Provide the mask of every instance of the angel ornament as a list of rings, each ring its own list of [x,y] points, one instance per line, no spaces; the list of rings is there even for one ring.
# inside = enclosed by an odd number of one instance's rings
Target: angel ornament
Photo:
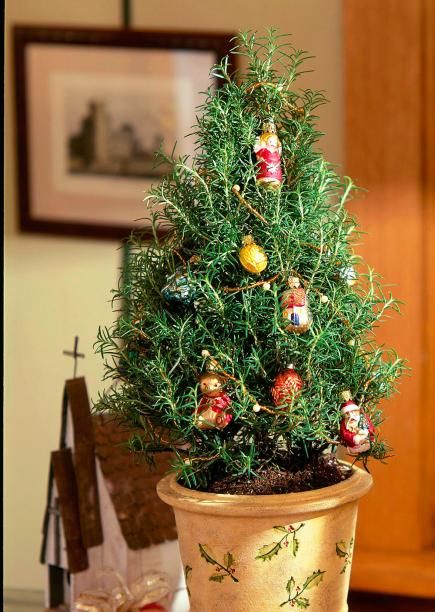
[[[300,286],[300,281],[298,277],[290,277],[288,281],[289,289],[284,292],[281,297],[281,302],[282,314],[284,321],[284,326],[287,331],[292,331],[296,333],[303,333],[308,330],[312,322],[312,318],[305,289]]]
[[[263,124],[263,131],[257,138],[254,147],[254,152],[258,161],[256,179],[257,184],[272,189],[277,189],[281,186],[283,178],[282,176],[281,159],[282,148],[281,143],[277,135],[276,127],[272,119]]]

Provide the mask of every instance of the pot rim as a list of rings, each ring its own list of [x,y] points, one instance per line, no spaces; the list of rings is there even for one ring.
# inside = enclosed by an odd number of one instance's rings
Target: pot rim
[[[367,472],[346,462],[340,462],[352,468],[352,475],[342,482],[315,490],[271,495],[246,495],[218,494],[193,490],[176,483],[177,475],[173,473],[166,476],[157,483],[157,493],[164,502],[173,507],[201,514],[207,514],[227,516],[274,516],[291,513],[318,514],[357,500],[368,492],[373,484],[373,477]]]

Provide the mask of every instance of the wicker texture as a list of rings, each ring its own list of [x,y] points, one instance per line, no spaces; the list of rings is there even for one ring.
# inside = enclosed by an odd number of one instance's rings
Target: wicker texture
[[[140,462],[127,448],[126,444],[133,432],[117,422],[112,417],[104,415],[93,416],[96,453],[116,513],[122,533],[129,548],[133,550],[137,550],[169,540],[177,539],[174,516],[172,510],[157,497],[156,484],[168,470],[170,465],[171,453],[160,453],[155,456],[156,466],[151,469],[146,462]]]

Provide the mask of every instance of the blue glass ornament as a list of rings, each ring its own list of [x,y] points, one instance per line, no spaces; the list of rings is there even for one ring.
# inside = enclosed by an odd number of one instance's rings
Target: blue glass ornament
[[[182,268],[177,268],[176,271],[167,278],[167,283],[163,288],[161,292],[164,299],[169,302],[179,303],[186,305],[191,304],[195,297],[196,292],[189,282],[189,278]]]

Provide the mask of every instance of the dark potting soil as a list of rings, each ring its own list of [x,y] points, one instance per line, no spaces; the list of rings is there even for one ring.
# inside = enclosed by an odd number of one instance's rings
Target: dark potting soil
[[[293,472],[286,468],[274,466],[267,466],[257,471],[258,477],[249,479],[245,477],[237,478],[227,476],[213,481],[204,491],[215,493],[246,495],[267,495],[307,491],[326,487],[340,482],[346,479],[351,475],[352,471],[349,467],[339,463],[334,455],[322,455],[305,467]]]

